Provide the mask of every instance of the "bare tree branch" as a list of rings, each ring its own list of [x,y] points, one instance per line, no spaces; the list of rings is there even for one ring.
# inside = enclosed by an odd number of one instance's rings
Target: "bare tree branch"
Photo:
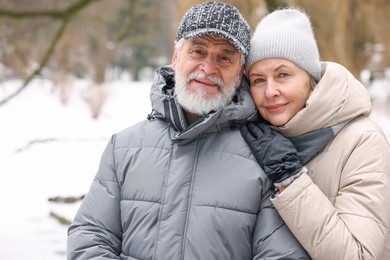
[[[64,20],[66,16],[70,15],[71,16],[78,12],[93,2],[101,1],[99,0],[82,0],[75,3],[67,8],[63,10],[46,10],[32,11],[28,11],[8,10],[0,9],[0,17],[10,18],[15,19],[32,19],[30,18],[39,19],[46,18]]]
[[[127,33],[132,25],[134,16],[132,14],[134,13],[135,1],[133,0],[128,0],[128,11],[129,15],[128,15],[126,20],[119,29],[117,34],[114,40],[114,43],[119,43],[125,38]]]
[[[63,19],[65,12],[63,11],[22,11],[4,10],[0,9],[0,16],[2,17],[14,19],[27,19],[36,18],[40,19],[44,18],[59,19]]]
[[[76,14],[80,11],[82,10],[93,2],[98,2],[102,0],[82,0],[78,2],[77,2],[73,5],[71,5],[67,10],[66,8],[65,13],[69,14],[70,16],[74,16]]]
[[[69,21],[69,18],[65,19],[64,19],[59,29],[51,42],[50,46],[48,48],[45,53],[45,54],[39,64],[38,68],[33,71],[31,75],[28,76],[24,81],[21,87],[16,90],[16,91],[0,101],[0,106],[4,105],[6,103],[19,94],[24,90],[31,81],[35,77],[40,74],[42,70],[47,64],[55,48],[55,47],[63,34],[67,25]]]
[[[21,87],[16,90],[16,91],[0,101],[0,106],[5,104],[24,90],[31,81],[35,77],[41,73],[42,69],[46,66],[52,55],[57,44],[61,38],[64,33],[67,26],[69,22],[74,16],[93,2],[101,1],[99,0],[80,0],[66,9],[62,11],[36,11],[26,12],[12,11],[0,10],[0,17],[3,16],[11,18],[19,19],[34,18],[48,18],[59,19],[62,21],[61,25],[59,29],[53,38],[49,46],[41,60],[37,69],[34,70],[24,81]]]

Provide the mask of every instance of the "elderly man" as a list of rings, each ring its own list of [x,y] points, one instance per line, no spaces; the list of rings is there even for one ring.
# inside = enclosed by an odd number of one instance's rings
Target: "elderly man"
[[[207,2],[193,7],[184,15],[178,29],[171,66],[162,67],[157,70],[151,92],[153,112],[148,116],[148,120],[135,125],[113,136],[104,151],[98,172],[69,230],[67,259],[132,259],[203,260],[218,259],[222,260],[271,259],[308,259],[306,253],[291,234],[269,201],[271,183],[256,161],[247,144],[241,136],[238,124],[256,118],[256,109],[248,91],[247,80],[242,82],[245,60],[249,50],[250,27],[236,8],[228,4],[216,2]]]

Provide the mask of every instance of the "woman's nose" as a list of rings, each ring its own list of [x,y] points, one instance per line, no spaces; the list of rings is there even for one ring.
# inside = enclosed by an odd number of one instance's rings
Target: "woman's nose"
[[[280,93],[279,89],[277,85],[274,81],[270,80],[271,81],[267,81],[266,92],[265,94],[267,98],[272,98],[276,97],[280,95]]]

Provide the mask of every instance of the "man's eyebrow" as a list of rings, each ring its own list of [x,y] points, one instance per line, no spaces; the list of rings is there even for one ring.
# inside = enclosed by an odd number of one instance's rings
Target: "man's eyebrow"
[[[215,45],[227,45],[231,47],[232,48],[227,48],[223,50],[226,53],[232,55],[234,55],[238,50],[234,49],[236,48],[230,44],[230,43],[223,39],[220,40],[212,38],[211,39],[204,37],[206,38],[202,38],[203,40],[192,39],[194,40],[190,41],[191,45],[196,46],[202,46],[207,47],[207,45],[204,41],[205,40],[210,42]]]
[[[195,40],[191,40],[190,43],[192,45],[196,45],[205,46],[207,45],[203,42],[199,40],[193,39]]]
[[[237,51],[235,48],[234,50],[230,49],[224,49],[224,52],[228,54],[233,55],[236,53],[237,53]]]

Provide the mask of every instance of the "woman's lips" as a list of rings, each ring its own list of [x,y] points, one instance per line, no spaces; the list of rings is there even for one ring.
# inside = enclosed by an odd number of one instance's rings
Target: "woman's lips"
[[[287,105],[285,104],[276,104],[274,105],[270,105],[265,107],[268,111],[273,112],[278,112],[282,110],[283,110],[283,108]]]

